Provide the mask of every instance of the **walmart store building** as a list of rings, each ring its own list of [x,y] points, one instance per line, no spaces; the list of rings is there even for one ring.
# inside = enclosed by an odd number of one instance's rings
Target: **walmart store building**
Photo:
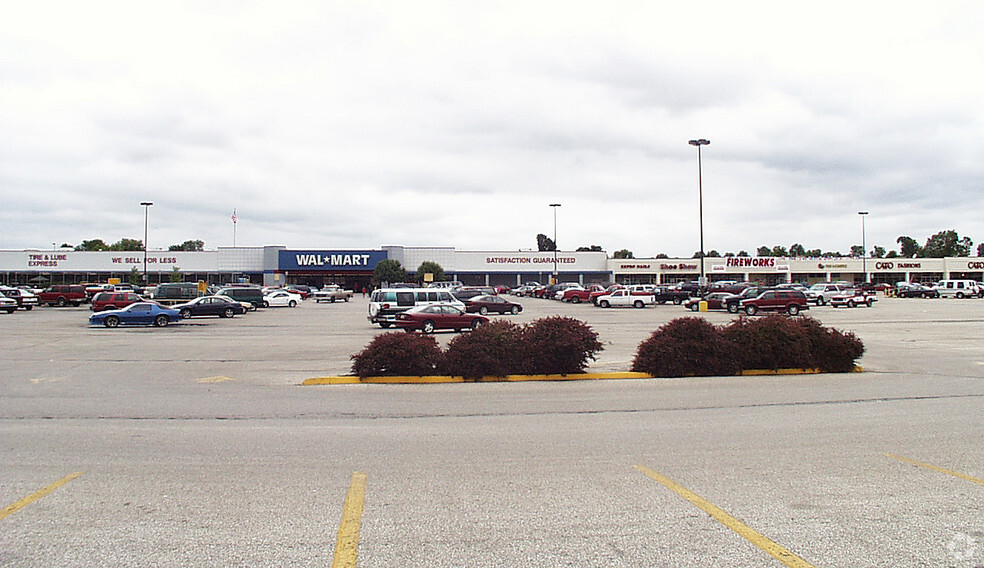
[[[214,283],[245,282],[269,285],[292,283],[319,286],[333,282],[354,289],[368,288],[375,266],[384,259],[394,259],[411,272],[428,260],[443,267],[447,278],[471,285],[504,285],[513,287],[529,281],[549,282],[556,268],[559,281],[587,284],[601,282],[669,284],[699,279],[700,267],[698,259],[609,259],[606,252],[460,251],[452,247],[417,247],[387,246],[370,250],[291,249],[282,246],[226,247],[200,252],[147,251],[146,268],[149,283],[168,282],[176,272],[182,280]],[[900,259],[726,257],[705,259],[705,270],[710,280],[747,280],[773,284],[782,282],[865,281],[892,283],[903,281],[933,282],[946,278],[984,279],[984,259],[968,257]],[[64,249],[44,250],[0,251],[0,281],[4,284],[28,284],[40,287],[52,284],[107,281],[110,277],[127,281],[132,271],[144,272],[144,252],[80,252]]]

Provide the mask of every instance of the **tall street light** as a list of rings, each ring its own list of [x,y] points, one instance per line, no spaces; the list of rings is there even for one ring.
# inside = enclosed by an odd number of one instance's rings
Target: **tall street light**
[[[558,279],[558,265],[557,250],[558,250],[557,243],[557,208],[562,205],[558,203],[553,203],[549,206],[553,208],[554,216],[554,266],[553,274],[554,284],[556,284]]]
[[[698,166],[699,188],[699,214],[700,236],[700,273],[699,284],[701,287],[706,286],[706,275],[704,263],[704,242],[702,204],[702,174],[701,151],[701,146],[710,144],[709,140],[703,139],[698,139],[687,142],[692,146],[696,146],[698,150]]]
[[[865,217],[870,212],[866,211],[860,211],[857,213],[861,216],[862,224],[862,257],[863,265],[864,281],[866,284],[869,280],[866,268],[866,256],[867,254],[865,238]]]
[[[143,240],[144,248],[143,276],[145,285],[150,282],[147,279],[147,250],[148,228],[149,207],[153,206],[153,202],[146,201],[139,204],[145,207],[145,225],[144,242]]]

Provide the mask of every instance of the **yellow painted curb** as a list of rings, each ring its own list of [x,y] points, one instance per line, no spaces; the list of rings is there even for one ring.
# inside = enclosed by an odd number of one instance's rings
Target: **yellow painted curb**
[[[510,375],[503,377],[487,376],[475,381],[467,381],[461,376],[378,376],[361,378],[357,376],[349,375],[310,378],[303,381],[302,386],[354,384],[431,384],[477,382],[507,382],[605,380],[632,379],[649,379],[658,378],[646,373],[632,372],[611,372],[607,373],[590,373],[563,375],[559,374],[545,375]],[[742,372],[742,376],[791,375],[804,374],[818,374],[822,372],[818,369],[780,369],[778,370],[748,370]],[[862,367],[856,366],[854,372],[863,372]]]

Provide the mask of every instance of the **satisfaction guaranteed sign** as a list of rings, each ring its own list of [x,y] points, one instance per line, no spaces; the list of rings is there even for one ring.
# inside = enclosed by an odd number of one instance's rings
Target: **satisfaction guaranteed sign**
[[[284,271],[308,271],[341,272],[372,271],[379,262],[387,258],[387,252],[378,250],[355,250],[335,251],[313,250],[280,250],[279,255],[279,270]]]

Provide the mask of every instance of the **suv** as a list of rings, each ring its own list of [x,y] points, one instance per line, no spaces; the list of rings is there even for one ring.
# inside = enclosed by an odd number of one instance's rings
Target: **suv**
[[[63,307],[69,304],[78,307],[87,300],[84,287],[81,285],[53,285],[44,290],[38,295],[40,303],[50,306],[58,306]]]
[[[92,301],[91,310],[95,312],[106,310],[110,310],[121,309],[133,303],[144,301],[140,296],[132,292],[101,292],[92,297]]]
[[[18,288],[8,287],[0,287],[0,293],[7,297],[16,301],[19,308],[29,311],[39,304],[39,300],[37,296],[30,292]]]
[[[741,301],[754,298],[772,288],[760,286],[748,286],[739,293],[730,295],[724,298],[722,302],[729,313],[738,313],[740,310]]]
[[[760,311],[768,311],[785,312],[791,315],[797,315],[800,311],[809,309],[806,295],[801,292],[793,290],[768,290],[753,298],[740,301],[740,307],[748,315],[754,315]]]
[[[264,298],[263,289],[256,287],[250,287],[234,286],[223,288],[217,291],[216,295],[220,295],[227,296],[238,302],[245,302],[251,304],[256,308],[267,307],[267,304]]]
[[[818,283],[811,286],[806,293],[807,300],[819,306],[824,306],[833,296],[845,293],[851,287],[846,285],[833,283]]]

